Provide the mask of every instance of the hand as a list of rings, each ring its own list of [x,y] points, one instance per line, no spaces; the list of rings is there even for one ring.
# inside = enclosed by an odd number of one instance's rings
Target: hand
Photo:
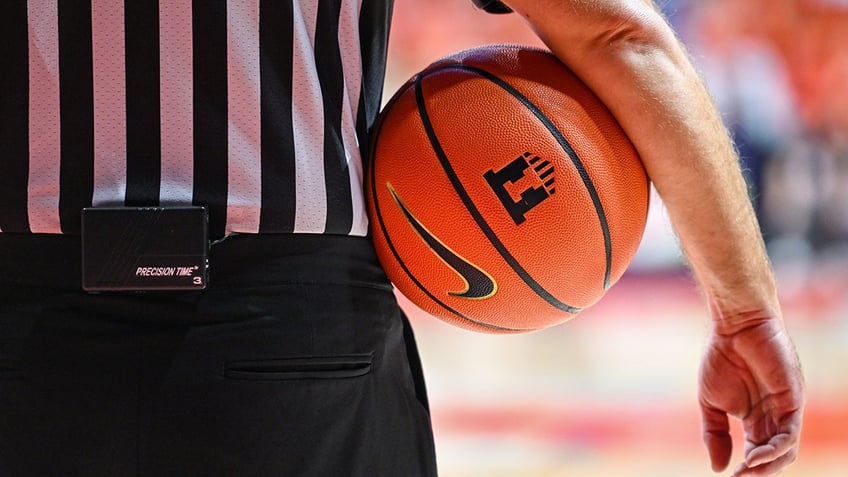
[[[797,355],[781,321],[775,318],[766,318],[755,322],[744,328],[725,333],[717,327],[711,336],[701,366],[700,375],[699,398],[703,417],[704,441],[708,449],[713,470],[719,473],[728,467],[732,451],[732,442],[729,432],[728,415],[741,419],[745,436],[744,461],[733,472],[734,477],[765,477],[777,475],[796,459],[798,450],[803,408],[803,380]]]

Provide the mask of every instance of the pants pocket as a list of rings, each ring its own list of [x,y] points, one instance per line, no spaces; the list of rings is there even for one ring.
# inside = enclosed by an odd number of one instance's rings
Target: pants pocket
[[[266,381],[331,379],[355,378],[371,373],[372,363],[372,355],[368,354],[355,355],[325,356],[233,361],[226,364],[224,370],[224,376],[228,379]]]

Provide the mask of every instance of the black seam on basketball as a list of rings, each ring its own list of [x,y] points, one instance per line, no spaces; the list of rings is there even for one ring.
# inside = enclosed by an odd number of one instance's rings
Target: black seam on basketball
[[[568,141],[541,109],[515,88],[505,81],[493,74],[483,69],[469,65],[461,64],[447,65],[443,68],[437,69],[428,73],[454,68],[468,71],[479,75],[491,81],[506,91],[525,105],[542,123],[554,137],[570,158],[590,196],[599,219],[604,240],[605,256],[606,261],[603,286],[605,290],[609,288],[610,284],[612,253],[610,232],[608,222],[597,190],[592,182],[584,165]]]
[[[375,166],[374,161],[370,161],[371,163],[370,171],[371,195],[377,218],[380,228],[388,246],[395,259],[413,283],[417,287],[432,300],[447,311],[461,319],[483,327],[502,331],[517,332],[535,331],[531,328],[512,328],[499,326],[475,320],[450,307],[435,296],[420,282],[406,265],[404,261],[400,256],[393,243],[384,222],[377,197],[377,186],[375,176]],[[375,152],[379,138],[379,131],[384,123],[381,121],[377,124],[374,137],[378,139],[372,142],[372,147]],[[417,81],[414,86],[417,88]]]
[[[427,112],[420,81],[427,75],[419,75],[415,81],[415,87],[416,101],[421,119],[431,145],[447,176],[466,208],[489,241],[520,278],[539,296],[554,307],[563,311],[574,314],[582,310],[562,302],[555,297],[540,284],[525,270],[514,256],[510,253],[485,220],[471,199],[452,167],[439,141]],[[441,69],[427,71],[428,75]]]

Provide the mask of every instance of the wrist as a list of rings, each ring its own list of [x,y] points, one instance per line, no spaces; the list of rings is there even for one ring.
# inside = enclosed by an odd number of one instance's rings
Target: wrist
[[[709,301],[710,313],[714,329],[718,333],[724,335],[736,334],[740,331],[763,324],[764,322],[775,321],[782,323],[782,315],[776,294],[760,295],[745,295],[738,293],[728,297],[724,297],[717,295],[710,296]]]

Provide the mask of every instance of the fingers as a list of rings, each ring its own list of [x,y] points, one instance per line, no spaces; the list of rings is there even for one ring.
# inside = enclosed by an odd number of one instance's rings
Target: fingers
[[[703,439],[708,451],[713,472],[720,472],[724,470],[728,467],[732,453],[732,441],[729,431],[729,421],[726,413],[709,406],[702,404]]]
[[[785,454],[796,445],[797,440],[789,434],[782,433],[772,437],[766,444],[755,447],[749,451],[745,457],[745,465],[748,467],[756,467],[775,460]]]
[[[745,460],[734,470],[733,477],[772,477],[777,475],[796,460],[798,449],[798,433],[782,433],[772,437],[767,443],[747,449]],[[726,414],[713,408],[702,407],[704,427],[704,441],[708,449],[713,472],[721,472],[728,467],[732,452],[732,440],[730,435],[728,418]]]
[[[734,476],[743,477],[741,476],[764,477],[776,475],[796,460],[798,450],[801,425],[801,411],[797,410],[784,416],[777,433],[771,436],[767,442],[756,444],[749,441],[746,449],[744,462],[736,470]]]
[[[747,460],[741,464],[734,470],[733,477],[773,477],[778,475],[797,459],[797,447],[792,447],[786,452],[775,459],[758,465],[751,465]],[[757,449],[756,447],[752,452]]]

